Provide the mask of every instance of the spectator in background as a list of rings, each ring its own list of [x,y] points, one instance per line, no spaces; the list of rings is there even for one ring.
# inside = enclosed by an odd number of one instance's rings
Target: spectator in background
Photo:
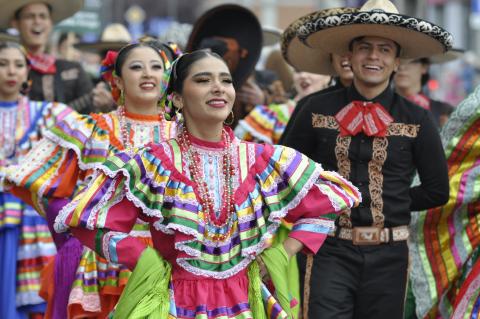
[[[22,45],[26,48],[31,64],[29,75],[31,86],[28,94],[30,98],[34,100],[57,101],[66,103],[79,112],[86,113],[90,111],[92,104],[90,93],[93,87],[91,82],[79,63],[56,58],[47,53],[48,42],[54,24],[72,15],[83,7],[83,0],[51,0],[42,2],[34,1],[17,1],[1,0],[0,5],[2,9],[0,13],[0,27],[6,28],[12,26],[18,30]]]
[[[75,48],[92,57],[96,55],[100,57],[100,60],[106,56],[106,54],[109,50],[118,51],[118,50],[132,41],[132,37],[127,29],[123,24],[117,23],[112,23],[105,27],[98,41],[92,42],[81,42],[75,45]],[[94,108],[92,111],[97,112],[108,112],[114,109],[116,105],[107,83],[102,80],[98,72],[98,78],[93,80],[96,84],[92,92],[92,96]],[[97,65],[99,71],[101,65]]]
[[[63,59],[69,61],[75,61],[79,62],[83,60],[81,52],[74,47],[80,40],[80,36],[73,32],[62,32],[59,37],[57,42],[56,53],[57,58]]]
[[[237,95],[233,111],[233,119],[230,115],[227,121],[234,128],[239,120],[243,118],[258,104],[265,104],[267,97],[255,80],[254,70],[260,55],[262,44],[262,30],[259,22],[255,14],[245,7],[231,4],[227,4],[214,7],[198,18],[194,25],[185,51],[189,52],[200,49],[208,49],[218,54],[226,61],[233,78],[233,84],[237,91]]]
[[[431,99],[431,98],[424,94],[424,88],[430,79],[429,68],[431,64],[439,63],[443,63],[457,59],[464,52],[461,50],[451,50],[443,54],[428,58],[402,60],[399,68],[394,77],[394,83],[396,91],[401,95],[423,108],[429,110],[432,114],[436,124],[440,129],[445,124],[453,110],[453,106],[447,103]]]
[[[307,104],[309,100],[326,93],[350,86],[353,80],[353,74],[348,55],[342,54],[328,53],[327,48],[321,49],[313,49],[301,42],[297,35],[298,28],[302,26],[300,18],[291,24],[285,31],[283,35],[282,48],[282,52],[284,59],[298,71],[304,71],[322,74],[327,74],[332,75],[330,85],[324,89],[310,94],[304,95],[304,98],[300,99],[297,104],[291,115],[280,139],[278,143],[283,144],[284,137],[288,135],[291,128],[297,116],[303,107]],[[333,12],[353,13],[359,10],[356,8],[345,7],[341,8],[336,8]],[[326,16],[332,12],[331,8],[317,12],[319,17]]]
[[[286,99],[283,103],[273,102],[270,104],[258,104],[253,109],[246,117],[240,120],[234,131],[236,136],[242,140],[260,142],[274,144],[278,144],[289,119],[299,100],[310,94],[324,89],[328,84],[330,80],[330,76],[326,75],[304,72],[295,72],[293,77],[295,96],[290,99]]]

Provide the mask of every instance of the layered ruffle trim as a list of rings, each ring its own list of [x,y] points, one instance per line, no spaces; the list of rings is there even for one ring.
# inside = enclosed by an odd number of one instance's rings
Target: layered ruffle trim
[[[175,235],[175,249],[180,252],[177,258],[177,263],[191,273],[219,279],[228,278],[246,268],[254,258],[270,245],[272,236],[276,233],[282,219],[303,200],[312,187],[324,180],[328,180],[329,174],[322,175],[322,167],[295,151],[286,147],[266,145],[250,169],[246,178],[234,194],[236,212],[238,218],[237,231],[221,241],[211,241],[206,237],[202,206],[198,200],[198,193],[193,182],[176,170],[170,159],[165,154],[162,147],[154,146],[145,148],[130,160],[120,153],[101,167],[102,173],[97,177],[105,181],[97,182],[95,178],[86,189],[97,187],[101,183],[103,191],[89,192],[99,194],[98,198],[76,199],[62,210],[56,221],[55,227],[57,231],[64,231],[70,227],[85,227],[89,229],[102,228],[98,221],[108,208],[119,202],[126,197],[147,216],[156,218],[154,228],[166,234]],[[228,269],[215,271],[198,267],[197,263],[210,262],[213,257],[222,264],[230,264]],[[322,190],[335,209],[344,207],[332,193]],[[345,183],[347,188],[359,194],[355,187],[334,173],[332,181]],[[292,182],[293,172],[288,170],[300,166],[305,171]],[[91,203],[92,210],[74,211],[87,200]],[[80,225],[76,222],[72,223],[72,215],[76,215],[74,220],[89,220],[85,225]],[[351,202],[356,201],[348,195],[345,191],[343,195]],[[218,255],[212,251],[219,251],[228,257]],[[281,197],[280,192],[291,194]],[[242,258],[237,258],[238,252]],[[210,261],[204,258],[210,256]]]

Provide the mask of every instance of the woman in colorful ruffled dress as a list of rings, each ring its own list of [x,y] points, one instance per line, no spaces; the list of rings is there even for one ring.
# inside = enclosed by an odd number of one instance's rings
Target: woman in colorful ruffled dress
[[[172,65],[168,93],[174,109],[182,112],[184,123],[176,138],[158,145],[152,144],[137,151],[133,158],[124,153],[119,153],[105,162],[89,185],[68,205],[63,208],[55,224],[57,232],[69,229],[80,241],[112,262],[122,264],[134,271],[113,314],[115,318],[145,317],[168,318],[286,318],[290,313],[290,301],[284,275],[289,258],[302,249],[315,253],[334,226],[336,212],[359,204],[360,194],[355,187],[336,173],[325,171],[317,164],[290,148],[245,142],[236,138],[224,122],[230,116],[235,96],[231,75],[226,64],[218,55],[205,51],[195,51],[180,58]],[[128,235],[138,217],[149,223],[152,235],[153,249]],[[295,224],[284,243],[269,248],[271,238],[275,233],[282,218]],[[276,288],[274,295],[262,284],[257,261],[260,254]]]
[[[410,280],[413,298],[406,304],[411,316],[406,318],[439,318],[468,319],[479,318],[480,314],[480,233],[478,218],[480,202],[480,86],[458,105],[441,130],[441,136],[448,165],[450,195],[449,200],[445,205],[424,211],[412,212],[412,220],[410,225],[411,235],[409,245],[409,252],[411,265]]]
[[[0,181],[0,249],[1,253],[0,264],[0,313],[3,318],[21,318],[33,313],[42,313],[45,309],[45,302],[38,295],[40,284],[40,272],[54,256],[56,251],[45,220],[37,214],[33,208],[12,195],[4,191]],[[64,104],[38,101],[32,101],[20,93],[22,89],[28,88],[27,80],[28,72],[28,63],[25,52],[19,44],[12,42],[0,42],[0,180],[7,165],[13,165],[24,161],[23,157],[32,147],[37,140],[42,137],[48,127],[70,114],[73,111]]]
[[[134,148],[150,142],[158,143],[173,137],[176,131],[176,123],[165,120],[159,104],[166,86],[163,75],[175,53],[169,47],[151,42],[126,45],[118,53],[110,52],[104,62],[103,68],[113,86],[112,91],[119,105],[118,109],[109,113],[71,116],[55,125],[27,156],[25,162],[9,170],[7,177],[13,193],[29,202],[40,212],[45,215],[51,226],[60,209],[71,200],[74,193],[88,181],[93,170],[110,156],[122,151],[130,152]],[[110,263],[82,245],[70,235],[56,234],[54,238],[58,251],[56,258],[42,276],[45,280],[42,286],[42,295],[48,302],[47,317],[52,318],[83,317],[94,317],[103,318],[109,313],[116,303],[130,274],[126,267]],[[147,244],[151,242],[150,234],[146,225],[139,223],[133,227],[131,235]]]

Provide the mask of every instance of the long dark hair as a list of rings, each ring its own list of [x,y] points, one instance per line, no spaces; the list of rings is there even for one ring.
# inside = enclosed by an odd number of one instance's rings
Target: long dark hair
[[[114,66],[114,70],[116,75],[120,77],[122,76],[122,72],[121,70],[126,60],[133,50],[140,47],[145,47],[150,48],[156,52],[162,61],[165,68],[165,63],[161,54],[158,48],[150,42],[141,42],[137,43],[129,44],[121,48],[118,52],[117,58],[116,58]]]
[[[175,92],[182,94],[184,81],[188,75],[191,67],[194,63],[198,61],[207,57],[214,57],[220,60],[225,63],[225,61],[217,54],[213,52],[206,50],[199,50],[189,53],[185,54],[180,57],[172,64],[170,77],[167,90],[167,94]]]

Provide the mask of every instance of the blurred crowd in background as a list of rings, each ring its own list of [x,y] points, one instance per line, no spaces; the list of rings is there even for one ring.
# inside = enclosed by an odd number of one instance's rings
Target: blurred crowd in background
[[[82,10],[71,17],[56,25],[50,39],[50,52],[64,59],[80,62],[85,70],[89,73],[94,81],[98,81],[103,51],[87,44],[99,41],[135,41],[145,35],[157,37],[161,41],[174,41],[182,47],[186,45],[193,24],[200,15],[211,7],[230,2],[222,0],[175,0],[161,1],[162,5],[152,0],[87,0]],[[435,99],[444,101],[454,106],[464,99],[480,82],[480,63],[478,57],[476,35],[476,27],[478,0],[461,1],[457,0],[398,0],[394,2],[401,12],[418,16],[441,25],[454,34],[454,46],[464,52],[455,59],[444,63],[430,65],[430,78],[423,89],[425,94]],[[268,54],[276,49],[280,49],[280,33],[295,19],[313,11],[330,7],[360,7],[366,0],[329,0],[325,1],[305,0],[298,1],[272,0],[253,1],[249,0],[242,0],[235,3],[246,6],[255,13],[264,28],[264,40],[262,54],[256,68],[263,71]],[[461,14],[462,18],[458,19],[456,14]]]

